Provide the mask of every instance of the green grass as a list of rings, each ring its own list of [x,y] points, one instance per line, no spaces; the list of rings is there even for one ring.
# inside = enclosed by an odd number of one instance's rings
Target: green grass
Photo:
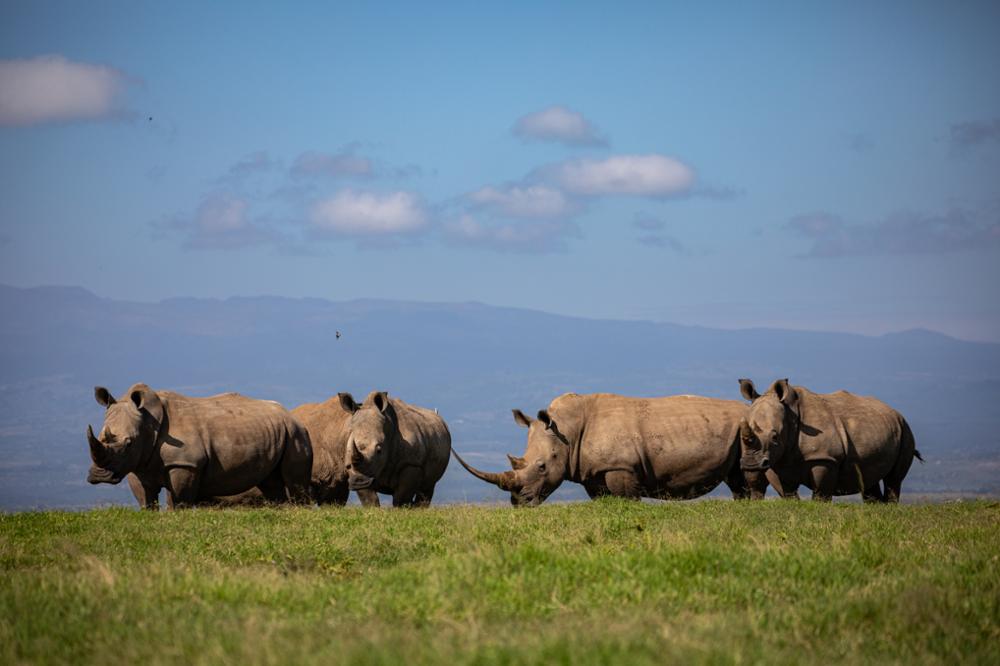
[[[1000,659],[1000,503],[983,502],[898,506],[769,501],[642,504],[612,499],[526,510],[455,505],[427,510],[303,509],[208,509],[156,514],[124,509],[0,515],[0,663],[165,663],[581,664],[590,663],[998,663]]]

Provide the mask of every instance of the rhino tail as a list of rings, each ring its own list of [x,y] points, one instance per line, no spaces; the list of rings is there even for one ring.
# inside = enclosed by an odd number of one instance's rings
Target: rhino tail
[[[914,457],[918,460],[919,460],[922,464],[926,462],[920,453],[919,450],[915,449],[914,450]]]

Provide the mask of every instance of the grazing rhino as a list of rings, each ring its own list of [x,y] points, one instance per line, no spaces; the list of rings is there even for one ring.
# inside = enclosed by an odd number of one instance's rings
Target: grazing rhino
[[[739,402],[692,396],[633,398],[609,394],[580,395],[568,392],[552,401],[547,410],[540,410],[535,421],[518,410],[512,410],[515,422],[529,430],[524,457],[508,456],[513,469],[499,474],[479,471],[455,456],[471,474],[510,492],[513,505],[538,505],[554,492],[565,479],[582,484],[591,498],[606,494],[631,498],[681,499],[699,497],[725,482],[738,500],[748,496],[739,464],[738,425],[747,408]]]
[[[307,403],[292,409],[292,415],[308,430],[313,448],[313,462],[311,483],[314,499],[320,504],[332,503],[340,505],[346,504],[350,490],[345,460],[349,435],[347,425],[358,406],[350,393],[339,393],[321,403]],[[357,491],[364,505],[378,504],[377,493],[371,489],[362,489]]]
[[[347,441],[344,462],[350,489],[358,491],[362,502],[377,505],[378,499],[374,492],[392,494],[393,506],[426,506],[430,504],[436,484],[444,473],[450,458],[451,436],[445,422],[436,412],[408,404],[396,398],[389,398],[386,392],[376,391],[370,394],[360,406],[345,399],[343,404],[352,414],[346,425]],[[373,492],[361,494],[365,489]]]
[[[786,379],[776,380],[764,395],[758,394],[751,380],[739,379],[741,394],[751,403],[745,419],[740,425],[741,463],[754,497],[762,497],[768,481],[782,497],[796,497],[799,484],[812,488],[814,500],[830,500],[833,495],[846,495],[860,492],[867,501],[898,502],[902,483],[915,457],[922,461],[909,426],[899,413],[875,398],[858,396],[844,391],[827,394],[816,394],[802,387],[791,386]]]
[[[255,487],[270,501],[308,502],[312,451],[307,431],[279,403],[252,399],[233,393],[204,398],[193,398],[169,391],[155,391],[141,382],[132,386],[120,400],[115,400],[106,388],[95,387],[96,401],[106,408],[104,424],[97,438],[89,425],[87,431],[92,463],[88,476],[89,483],[117,483],[130,474],[129,483],[137,497],[148,508],[156,508],[159,490],[166,487],[169,506],[190,506],[207,499],[241,494]]]

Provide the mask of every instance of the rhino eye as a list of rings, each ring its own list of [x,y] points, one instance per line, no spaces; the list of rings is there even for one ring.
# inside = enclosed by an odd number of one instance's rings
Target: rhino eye
[[[541,460],[540,459],[537,463],[539,470],[544,472],[546,467],[545,461]]]

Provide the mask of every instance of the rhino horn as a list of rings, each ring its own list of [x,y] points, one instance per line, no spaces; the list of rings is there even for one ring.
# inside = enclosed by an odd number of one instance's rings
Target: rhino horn
[[[107,452],[105,446],[93,435],[92,427],[88,424],[87,432],[87,436],[93,462],[99,465],[104,461]]]
[[[461,465],[474,476],[482,480],[496,485],[502,489],[509,491],[514,488],[514,473],[511,471],[506,471],[502,473],[494,473],[481,471],[473,467],[464,461],[453,448],[452,453]]]

